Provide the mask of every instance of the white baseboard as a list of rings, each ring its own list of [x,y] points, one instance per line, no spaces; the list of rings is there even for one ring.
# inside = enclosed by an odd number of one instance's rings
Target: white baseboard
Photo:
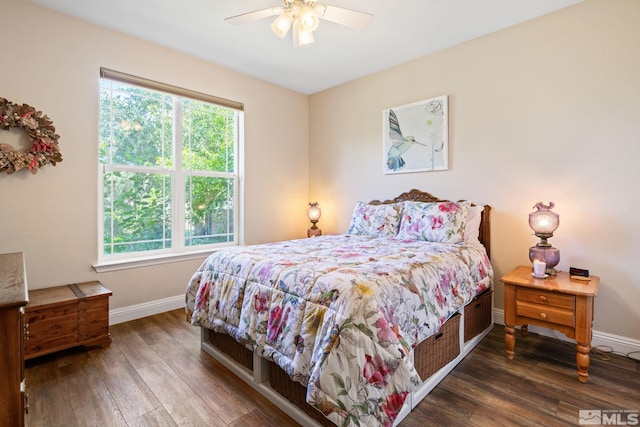
[[[183,294],[175,296],[122,308],[110,310],[109,315],[109,324],[112,325],[129,321],[157,314],[180,308],[185,307],[185,296]]]
[[[593,330],[592,335],[592,347],[606,347],[610,347],[614,352],[619,353],[626,354],[640,351],[640,340],[636,340],[631,338],[621,336]],[[569,338],[559,332],[554,330],[533,325],[530,325],[528,329],[530,332],[568,342],[575,342],[575,340]],[[494,323],[504,325],[504,309],[494,309]]]

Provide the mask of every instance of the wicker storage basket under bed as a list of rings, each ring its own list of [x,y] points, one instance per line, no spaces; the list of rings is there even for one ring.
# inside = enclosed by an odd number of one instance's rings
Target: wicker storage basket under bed
[[[245,347],[230,336],[226,334],[207,329],[206,332],[208,337],[208,341],[220,351],[225,354],[233,360],[252,371],[253,371],[253,352]]]
[[[335,424],[329,420],[319,411],[306,402],[306,387],[297,382],[291,380],[287,373],[273,362],[269,362],[269,383],[271,387],[281,395],[286,398],[297,407],[304,411],[308,415],[319,423],[324,426],[335,426]]]
[[[493,290],[488,288],[485,292],[478,296],[464,308],[464,341],[467,342],[490,326],[492,322],[492,298]]]
[[[459,331],[461,314],[457,313],[444,323],[439,332],[422,341],[414,350],[414,366],[423,381],[455,358],[460,354],[460,338]]]

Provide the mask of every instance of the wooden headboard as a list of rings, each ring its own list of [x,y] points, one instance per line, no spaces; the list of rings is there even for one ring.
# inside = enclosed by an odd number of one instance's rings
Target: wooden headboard
[[[434,202],[450,201],[437,198],[429,193],[414,189],[413,189],[408,192],[403,193],[393,199],[384,201],[374,200],[369,203],[374,205],[381,204],[388,204],[397,203],[405,201]],[[484,205],[484,209],[482,212],[479,233],[479,240],[484,246],[490,259],[490,215],[491,207],[488,205]]]

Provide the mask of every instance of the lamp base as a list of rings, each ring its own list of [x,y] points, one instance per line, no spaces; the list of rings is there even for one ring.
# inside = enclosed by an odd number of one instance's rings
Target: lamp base
[[[309,228],[307,234],[308,237],[314,237],[321,236],[322,234],[322,230],[316,227],[315,228],[311,227],[313,228]]]
[[[558,249],[551,246],[534,246],[529,249],[529,258],[532,263],[535,259],[546,262],[546,269],[545,273],[549,275],[556,275],[557,271],[554,267],[559,263],[560,259],[560,253]]]

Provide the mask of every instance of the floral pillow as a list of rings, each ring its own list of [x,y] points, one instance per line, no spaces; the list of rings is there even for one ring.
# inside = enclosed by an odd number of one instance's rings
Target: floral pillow
[[[423,240],[432,242],[453,243],[459,243],[463,241],[466,219],[470,206],[470,202],[465,201],[461,202],[437,202],[433,203],[413,202],[405,202],[400,227],[397,238],[403,240]]]
[[[347,233],[357,235],[367,235],[377,237],[384,237],[386,238],[395,237],[398,231],[398,227],[400,222],[400,215],[401,205],[395,204],[391,204],[373,205],[358,201],[356,205],[351,219],[350,226]]]

